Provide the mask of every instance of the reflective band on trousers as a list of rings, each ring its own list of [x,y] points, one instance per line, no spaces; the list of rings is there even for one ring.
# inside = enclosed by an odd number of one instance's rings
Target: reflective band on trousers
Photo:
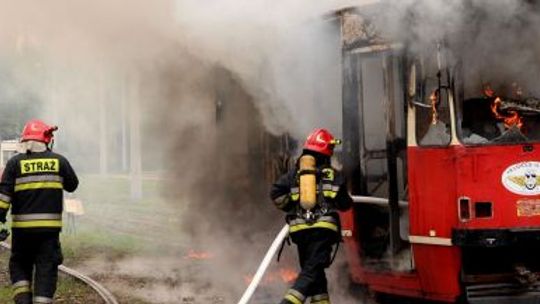
[[[301,301],[292,295],[289,295],[289,294],[285,296],[285,299],[294,304],[303,304],[303,301]]]
[[[330,304],[332,303],[328,300],[313,300],[309,303],[314,304]]]
[[[13,219],[12,227],[15,228],[62,228],[62,214],[46,213],[38,213],[36,214],[20,214],[12,215],[12,221]]]
[[[306,297],[301,293],[293,289],[289,289],[287,292],[287,293],[284,298],[290,302],[294,303],[295,304],[302,304],[304,301]]]
[[[15,192],[27,190],[42,189],[63,189],[63,178],[57,175],[37,175],[33,176],[29,176],[15,179]]]
[[[35,296],[33,302],[34,304],[39,303],[53,303],[53,299],[51,298],[39,296]]]
[[[16,282],[12,285],[13,293],[13,297],[15,297],[20,294],[25,293],[30,293],[31,291],[30,285],[30,281],[24,280]]]
[[[329,297],[329,295],[325,293],[326,294],[321,294],[312,296],[311,299],[311,303],[314,304],[330,304]]]

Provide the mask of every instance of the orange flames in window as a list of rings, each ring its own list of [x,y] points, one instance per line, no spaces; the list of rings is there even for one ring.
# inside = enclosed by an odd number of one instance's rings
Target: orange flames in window
[[[496,95],[495,91],[492,88],[490,84],[484,84],[484,88],[483,91],[485,96],[489,98],[495,98],[491,106],[491,110],[494,115],[496,119],[503,121],[507,130],[515,126],[520,129],[521,129],[523,125],[523,121],[517,111],[509,110],[505,113],[501,113],[500,108],[502,104],[502,99]]]
[[[433,125],[437,124],[438,120],[438,112],[437,108],[438,104],[438,98],[439,98],[437,89],[436,91],[435,89],[430,96],[430,99],[432,111],[432,120],[431,122]]]
[[[499,110],[502,103],[502,100],[498,96],[494,101],[491,106],[491,109],[496,118],[500,120],[504,121],[505,126],[508,130],[509,129],[515,126],[516,126],[520,129],[522,128],[523,124],[522,120],[518,113],[514,111],[509,110],[505,117],[505,115],[501,114]]]

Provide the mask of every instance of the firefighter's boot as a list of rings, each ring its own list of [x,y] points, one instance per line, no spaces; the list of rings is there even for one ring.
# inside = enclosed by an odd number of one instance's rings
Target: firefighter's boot
[[[32,299],[32,294],[30,293],[23,293],[16,295],[14,298],[14,303],[17,304],[33,304]]]

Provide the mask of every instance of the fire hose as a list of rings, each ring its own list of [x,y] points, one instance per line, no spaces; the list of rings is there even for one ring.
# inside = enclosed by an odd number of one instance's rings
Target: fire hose
[[[300,206],[306,211],[308,215],[313,215],[312,210],[317,203],[317,174],[316,159],[311,155],[303,155],[299,160],[299,165],[300,169],[299,174],[299,196]],[[270,263],[273,257],[279,249],[288,235],[289,225],[285,225],[277,235],[262,261],[256,273],[248,287],[244,293],[238,304],[244,304],[248,303],[260,282]]]
[[[262,261],[249,285],[245,291],[238,304],[247,304],[253,295],[262,278],[264,274],[268,268],[272,259],[288,235],[289,225],[285,225],[278,234],[274,240]]]
[[[256,273],[241,298],[237,304],[247,304],[253,295],[260,282],[262,278],[269,266],[271,261],[288,235],[289,225],[285,225],[278,234],[274,240],[262,261],[258,268]],[[354,203],[364,203],[380,205],[387,205],[389,199],[364,196],[352,196]],[[400,207],[404,207],[408,205],[408,203],[404,201],[399,202]]]

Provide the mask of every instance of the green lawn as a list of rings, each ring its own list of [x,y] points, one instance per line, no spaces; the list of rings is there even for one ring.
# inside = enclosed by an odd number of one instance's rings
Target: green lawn
[[[85,211],[83,216],[75,217],[73,221],[67,219],[67,215],[64,215],[64,230],[61,236],[65,265],[77,269],[78,265],[91,258],[98,255],[105,259],[115,260],[127,256],[151,254],[158,248],[166,250],[165,246],[174,248],[179,236],[170,239],[164,236],[163,232],[173,225],[178,225],[178,214],[173,205],[161,198],[160,191],[160,181],[155,179],[143,180],[143,199],[134,202],[130,197],[130,187],[129,180],[122,176],[115,176],[104,178],[97,176],[82,176],[79,189],[72,197],[82,200]],[[87,304],[101,303],[89,288],[70,278],[62,276],[59,284],[56,303],[83,303]],[[3,253],[0,257],[0,303],[8,303],[11,296],[11,291],[6,270],[8,253]],[[121,303],[143,304],[148,303],[124,294],[119,296]],[[112,278],[106,278],[109,282]]]

